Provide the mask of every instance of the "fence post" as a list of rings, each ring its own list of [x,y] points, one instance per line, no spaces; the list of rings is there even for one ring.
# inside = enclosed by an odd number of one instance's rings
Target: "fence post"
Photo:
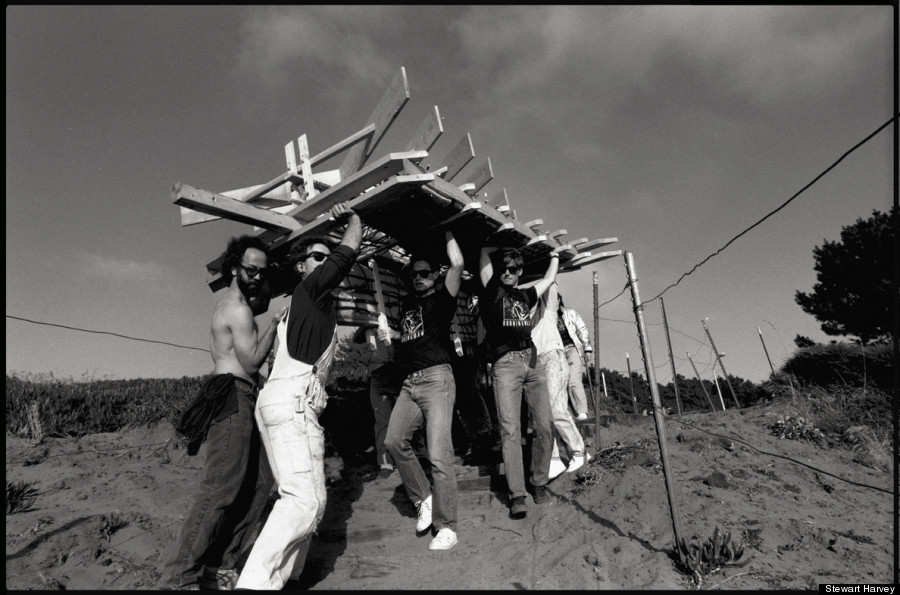
[[[634,308],[647,377],[650,387],[654,418],[660,450],[662,464],[672,520],[675,539],[675,548],[681,561],[685,562],[682,547],[680,517],[675,490],[674,479],[668,457],[665,423],[651,356],[643,315],[643,307],[640,301],[636,276],[634,271],[633,256],[631,252],[625,252],[626,261]]]
[[[673,376],[673,383],[675,394],[678,415],[682,415],[682,407],[677,384],[677,377],[669,330],[663,298],[660,295],[660,301],[663,317],[663,321],[668,348],[669,357]]]
[[[716,409],[708,392],[705,387],[697,369],[690,355],[690,353],[686,352],[687,357],[694,371],[701,388],[709,403],[711,412],[715,412]]]
[[[631,397],[633,405],[633,410],[635,416],[639,414],[633,386],[633,381],[630,363],[630,358],[628,352],[625,352],[630,388]]]
[[[741,406],[738,400],[735,392],[731,384],[726,370],[722,361],[721,356],[714,343],[705,320],[701,320],[703,326],[710,341],[711,346],[721,369],[722,369],[724,377],[731,391],[733,399],[739,409]],[[721,392],[720,397],[721,399]]]

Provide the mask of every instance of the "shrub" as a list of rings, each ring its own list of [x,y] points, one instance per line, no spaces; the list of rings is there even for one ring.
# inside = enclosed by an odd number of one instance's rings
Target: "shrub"
[[[30,511],[39,493],[31,484],[23,481],[15,482],[11,482],[6,480],[6,512],[7,516],[16,513]]]
[[[883,391],[890,391],[892,384],[892,346],[888,344],[865,346],[849,343],[834,343],[830,344],[815,344],[797,349],[782,367],[782,371],[789,373],[799,380],[802,385],[824,387],[837,386],[870,388]]]

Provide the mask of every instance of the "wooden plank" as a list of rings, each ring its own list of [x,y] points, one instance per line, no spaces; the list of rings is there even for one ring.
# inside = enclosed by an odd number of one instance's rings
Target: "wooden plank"
[[[289,184],[284,184],[257,198],[252,203],[255,207],[273,208],[291,204],[291,196]],[[188,226],[209,221],[221,219],[220,217],[196,211],[188,207],[180,207],[181,225]],[[264,185],[258,185],[246,188],[227,191],[218,193],[242,202],[247,202],[246,198]]]
[[[395,175],[383,183],[346,202],[348,207],[357,211],[363,220],[373,211],[377,211],[382,205],[396,198],[399,193],[408,193],[411,188],[419,188],[432,178],[432,174],[415,174],[413,175]],[[281,257],[291,244],[302,237],[313,235],[323,235],[338,231],[341,227],[328,217],[318,217],[289,234],[266,231],[257,236],[266,244],[271,259]],[[208,284],[214,292],[224,287],[219,270],[221,266],[221,255],[206,265],[209,272]],[[304,204],[307,205],[320,199],[325,193]]]
[[[447,155],[442,162],[447,168],[447,173],[442,177],[447,181],[451,181],[475,156],[470,134],[466,133],[465,135],[451,151]]]
[[[301,226],[294,218],[285,215],[265,210],[221,194],[217,194],[190,186],[186,184],[176,183],[172,190],[173,202],[205,213],[225,217],[231,220],[258,226],[270,230],[274,230],[282,233],[297,229]]]
[[[574,259],[568,263],[563,269],[567,271],[580,269],[584,266],[622,255],[623,251],[621,250],[616,250],[614,251],[610,251],[593,254],[584,259]]]
[[[474,184],[474,192],[477,193],[489,183],[494,178],[490,158],[487,158],[486,161],[477,166],[466,178],[466,184]]]
[[[428,156],[426,151],[412,151],[402,153],[391,153],[345,179],[342,179],[341,183],[331,187],[295,209],[288,212],[289,215],[304,223],[309,222],[338,204],[354,197],[379,183],[404,170],[404,160],[415,160]],[[423,174],[429,181],[434,178],[433,174]]]
[[[405,148],[406,151],[418,150],[429,151],[444,132],[438,106],[434,106],[433,110],[429,114],[423,121],[408,143]]]
[[[617,242],[619,240],[616,238],[607,238],[603,239],[596,239],[589,242],[579,243],[572,243],[573,246],[578,249],[579,252],[587,251]]]
[[[312,167],[309,156],[309,147],[306,133],[297,138],[299,157],[299,163],[304,183],[304,188],[305,194],[304,201],[309,200],[316,195],[316,191],[313,180]]]
[[[569,242],[575,248],[581,250],[580,245],[585,243],[589,241],[587,237],[583,237]]]
[[[361,142],[365,141],[366,143],[371,142],[371,139],[375,132],[375,124],[369,124],[361,130],[312,157],[310,161],[311,166],[314,167]]]
[[[374,125],[375,130],[370,142],[354,145],[350,150],[339,168],[342,180],[359,170],[366,162],[373,152],[396,117],[409,100],[410,94],[405,68],[401,67],[400,72],[396,75],[366,123]]]
[[[561,242],[564,241],[560,238],[568,234],[566,229],[559,229],[561,230],[556,230],[550,233],[549,236]]]

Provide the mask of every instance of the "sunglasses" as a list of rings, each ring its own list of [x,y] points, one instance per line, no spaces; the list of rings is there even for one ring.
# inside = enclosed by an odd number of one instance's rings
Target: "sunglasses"
[[[258,276],[262,277],[267,275],[269,272],[269,268],[260,268],[252,266],[246,266],[239,263],[239,267],[244,270],[248,277],[252,278]]]
[[[427,270],[422,269],[422,270],[411,270],[411,276],[413,279],[418,278],[422,278],[424,279],[429,277],[433,272],[431,269]]]
[[[520,270],[521,270],[521,267],[517,266],[507,266],[502,269],[502,273],[506,273],[512,275],[518,275]]]
[[[322,262],[330,255],[325,253],[316,251],[313,251],[306,254],[305,259],[312,258],[317,262]]]

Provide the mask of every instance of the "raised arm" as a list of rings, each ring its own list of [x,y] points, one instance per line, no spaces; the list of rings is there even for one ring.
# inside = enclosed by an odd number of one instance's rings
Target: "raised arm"
[[[273,344],[277,325],[286,312],[286,308],[282,308],[278,314],[272,317],[271,323],[262,334],[258,336],[258,331],[250,308],[243,304],[234,304],[228,313],[228,322],[231,330],[235,356],[242,367],[248,374],[256,374],[268,355]]]
[[[555,250],[551,254],[550,263],[545,273],[544,277],[535,284],[534,287],[538,297],[541,297],[555,281],[558,270],[559,260],[559,252]]]
[[[497,250],[497,247],[482,247],[479,260],[479,274],[482,285],[486,287],[493,276],[494,273],[491,258],[491,254]]]
[[[340,244],[345,245],[355,252],[359,248],[362,237],[362,227],[360,219],[356,212],[349,208],[342,202],[331,209],[331,216],[338,222],[347,222],[347,226],[345,230]]]
[[[458,295],[461,283],[461,277],[464,266],[464,259],[462,253],[458,244],[451,232],[447,231],[445,235],[447,244],[447,253],[450,263],[450,267],[446,274],[445,281],[445,286],[449,294],[454,297]]]

